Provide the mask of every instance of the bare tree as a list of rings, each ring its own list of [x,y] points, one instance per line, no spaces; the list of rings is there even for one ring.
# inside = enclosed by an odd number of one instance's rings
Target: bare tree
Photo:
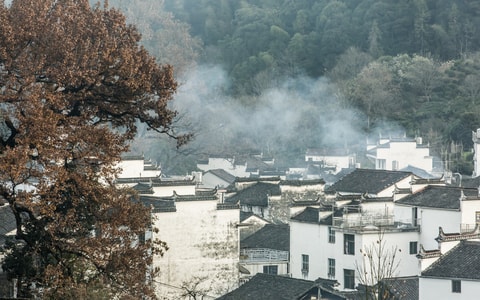
[[[362,254],[362,260],[360,263],[356,262],[356,268],[359,278],[360,283],[366,287],[365,299],[379,300],[388,298],[381,291],[379,284],[382,280],[396,276],[400,262],[397,256],[398,252],[400,251],[397,246],[388,247],[384,239],[385,231],[383,228],[378,231],[378,239],[370,245],[360,250]]]

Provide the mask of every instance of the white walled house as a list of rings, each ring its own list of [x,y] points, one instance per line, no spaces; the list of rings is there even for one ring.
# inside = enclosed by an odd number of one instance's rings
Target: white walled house
[[[197,162],[197,168],[205,172],[210,170],[221,169],[236,177],[244,178],[249,177],[266,177],[277,176],[279,171],[274,167],[274,160],[269,157],[264,157],[262,153],[258,155],[251,155],[243,157],[237,157],[233,156],[229,157],[219,157],[211,156],[204,160]],[[279,173],[280,175],[285,176],[287,172],[283,171]]]
[[[414,175],[409,172],[397,171],[379,170],[365,169],[357,168],[326,189],[325,193],[336,193],[342,195],[351,195],[375,197],[392,197],[394,194],[397,188],[410,188]]]
[[[207,171],[202,174],[202,187],[209,188],[225,188],[234,183],[235,181],[235,176],[227,172],[223,169],[212,169]]]
[[[256,274],[261,273],[276,275],[289,275],[289,238],[290,230],[287,224],[278,225],[270,224],[266,224],[263,228],[240,241],[240,259],[239,263],[240,269],[240,282],[246,281]]]
[[[318,165],[322,168],[331,168],[335,174],[339,172],[343,169],[353,168],[356,164],[356,155],[342,149],[332,150],[326,149],[308,148],[305,154],[305,162]]]
[[[395,202],[394,213],[396,219],[413,219],[413,222],[421,227],[420,242],[426,250],[437,248],[437,243],[434,239],[438,233],[438,228],[441,227],[448,232],[463,232],[473,230],[480,221],[480,199],[478,189],[466,188],[447,186],[428,186],[420,190]]]
[[[142,157],[136,157],[122,161],[124,169],[115,183],[120,186],[131,187],[137,191],[143,204],[151,208],[152,214],[153,227],[159,230],[145,233],[145,238],[158,239],[167,243],[168,249],[163,256],[153,255],[153,266],[160,269],[158,275],[153,279],[157,296],[161,299],[189,299],[185,295],[189,290],[203,296],[203,299],[213,299],[237,287],[238,283],[239,237],[238,231],[239,217],[239,205],[231,205],[223,203],[217,189],[198,189],[195,178],[189,177],[173,179],[168,178],[138,176],[139,170],[145,170],[145,162]]]
[[[334,213],[329,212],[329,207],[322,209],[308,208],[291,219],[290,224],[290,266],[292,277],[310,280],[318,278],[333,279],[339,281],[339,290],[354,290],[360,283],[364,284],[359,276],[358,268],[369,262],[363,260],[365,251],[378,245],[377,240],[382,239],[385,251],[393,251],[397,247],[395,262],[401,262],[393,275],[400,276],[418,275],[418,262],[416,257],[418,241],[418,227],[408,224],[384,223],[385,219],[373,220],[369,218],[363,222],[349,222],[349,214],[345,214],[343,209],[334,209]]]
[[[463,300],[478,299],[480,294],[480,241],[478,239],[474,241],[465,240],[460,242],[454,247],[439,258],[425,270],[422,273],[419,279],[419,299],[424,300],[450,299],[455,300]]]
[[[145,160],[144,155],[138,156],[133,155],[129,156],[123,156],[117,167],[121,170],[121,171],[118,177],[121,178],[158,178],[161,174],[161,167],[149,160]]]
[[[433,157],[430,154],[429,146],[422,144],[422,139],[420,138],[413,139],[403,138],[394,138],[390,139],[380,139],[376,145],[367,145],[367,157],[375,163],[375,169],[390,170],[394,171],[403,169],[412,166],[424,170],[429,173],[434,173]]]
[[[239,278],[237,265],[239,260],[239,243],[238,236],[239,211],[238,206],[231,206],[220,203],[216,191],[199,192],[194,196],[179,196],[175,198],[174,203],[175,208],[167,207],[159,207],[154,215],[154,227],[158,228],[158,233],[153,233],[153,239],[157,238],[166,242],[169,248],[162,257],[154,256],[154,267],[158,267],[160,271],[155,280],[157,295],[162,299],[181,299],[180,295],[188,289],[193,289],[197,292],[205,295],[203,299],[213,299],[237,287]],[[160,202],[149,202],[154,206]]]

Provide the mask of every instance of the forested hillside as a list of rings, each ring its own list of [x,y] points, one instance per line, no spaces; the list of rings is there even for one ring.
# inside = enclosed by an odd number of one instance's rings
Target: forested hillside
[[[471,131],[480,126],[480,112],[478,106],[480,99],[480,1],[414,0],[405,1],[389,0],[351,0],[347,1],[325,0],[164,0],[163,4],[156,1],[117,1],[110,2],[121,7],[138,26],[144,35],[145,44],[162,62],[171,63],[187,78],[192,75],[194,66],[219,66],[226,78],[222,87],[217,84],[222,81],[217,77],[214,84],[215,94],[196,88],[209,102],[198,107],[225,105],[221,109],[231,108],[246,119],[235,121],[239,126],[252,124],[247,118],[255,119],[256,129],[240,130],[229,121],[207,116],[210,125],[193,117],[190,123],[200,122],[211,134],[203,138],[203,145],[228,144],[229,152],[246,146],[270,152],[276,156],[295,157],[308,147],[321,146],[326,136],[349,120],[349,127],[338,131],[337,139],[341,147],[352,143],[349,133],[354,129],[362,136],[393,128],[405,132],[408,136],[421,135],[433,147],[434,153],[446,161],[453,161],[449,166],[453,171],[470,172],[470,166],[459,149],[469,151],[471,147]],[[298,117],[286,119],[279,117],[281,110],[270,110],[270,116],[257,114],[267,107],[282,107],[291,114],[298,113]],[[281,127],[263,121],[269,118],[285,125]],[[222,137],[213,131],[222,131]],[[219,112],[211,108],[208,112]],[[205,83],[201,87],[211,87]]]

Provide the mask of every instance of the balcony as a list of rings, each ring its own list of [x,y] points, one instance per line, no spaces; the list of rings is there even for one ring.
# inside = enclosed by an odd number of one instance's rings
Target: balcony
[[[383,230],[394,231],[410,231],[419,230],[420,224],[420,219],[416,219],[413,223],[411,219],[407,220],[395,220],[393,215],[385,215],[351,214],[346,214],[341,217],[333,217],[333,228],[339,228],[348,230],[359,231],[368,231],[377,230],[381,227]]]
[[[240,261],[245,263],[248,262],[269,262],[274,261],[278,262],[281,261],[288,262],[289,256],[289,251],[283,251],[271,249],[263,248],[256,248],[254,249],[241,249],[240,254]]]

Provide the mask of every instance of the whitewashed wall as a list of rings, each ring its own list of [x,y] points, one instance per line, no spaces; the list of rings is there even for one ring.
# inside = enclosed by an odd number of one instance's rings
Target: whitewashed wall
[[[378,233],[374,231],[370,232],[357,233],[345,231],[335,231],[335,243],[330,243],[328,237],[328,228],[329,226],[292,221],[290,224],[291,231],[290,254],[290,264],[292,277],[297,278],[304,278],[310,280],[314,280],[318,278],[329,278],[328,269],[328,258],[335,259],[335,278],[340,284],[340,288],[344,289],[344,269],[355,270],[356,277],[355,284],[357,285],[361,282],[358,276],[357,267],[363,265],[363,256],[360,249],[366,249],[375,243],[379,238]],[[397,246],[397,250],[395,262],[400,263],[395,273],[396,276],[403,276],[418,275],[419,271],[419,263],[415,254],[410,254],[409,251],[410,242],[417,241],[419,237],[418,232],[400,232],[385,232],[383,239],[385,242],[385,248],[390,250]],[[344,254],[344,233],[350,233],[355,235],[355,255]],[[302,254],[309,254],[309,269],[308,276],[304,277],[301,272],[302,266]]]
[[[447,279],[438,279],[419,277],[419,300],[438,300],[442,299],[449,300],[468,300],[479,299],[480,291],[480,281],[461,280],[461,293],[452,293],[452,287],[451,280]]]
[[[155,226],[159,229],[158,234],[154,234],[154,238],[158,238],[167,242],[169,249],[163,257],[155,257],[153,265],[160,268],[160,275],[156,278],[158,295],[162,299],[179,299],[180,287],[185,283],[192,283],[197,280],[201,281],[198,288],[207,292],[209,296],[217,297],[238,286],[238,238],[237,225],[239,221],[239,210],[216,210],[217,201],[186,201],[176,203],[177,211],[173,212],[156,214]]]
[[[402,169],[410,165],[424,170],[428,172],[431,172],[433,168],[433,159],[430,155],[429,148],[425,147],[417,147],[417,143],[414,141],[409,141],[401,142],[391,141],[388,148],[377,148],[377,152],[376,159],[385,159],[386,163],[386,170],[392,170],[392,162],[397,160],[398,164],[398,169]]]

